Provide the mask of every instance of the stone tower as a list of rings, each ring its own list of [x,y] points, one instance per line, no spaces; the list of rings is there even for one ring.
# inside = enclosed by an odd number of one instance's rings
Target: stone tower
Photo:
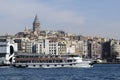
[[[38,18],[36,14],[34,21],[33,22],[33,32],[35,35],[39,35],[40,31],[40,20],[39,22]]]

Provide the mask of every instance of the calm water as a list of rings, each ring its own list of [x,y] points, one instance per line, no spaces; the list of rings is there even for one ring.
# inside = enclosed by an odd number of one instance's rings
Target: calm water
[[[92,68],[88,68],[84,69],[80,68],[57,68],[55,69],[56,68],[52,69],[29,69],[25,68],[27,69],[23,68],[0,68],[0,80],[120,80],[120,64],[100,64],[98,65],[94,65],[94,67]]]

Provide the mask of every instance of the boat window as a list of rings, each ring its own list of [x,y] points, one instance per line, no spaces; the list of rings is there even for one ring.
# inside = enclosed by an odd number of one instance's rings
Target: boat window
[[[31,63],[31,61],[28,61],[28,63]]]
[[[72,62],[72,60],[67,60],[67,62]]]
[[[16,58],[20,58],[20,56],[16,56]]]
[[[28,67],[28,65],[25,66]]]
[[[59,60],[56,60],[56,62],[59,62]]]
[[[22,67],[20,64],[19,67]]]
[[[53,64],[55,61],[56,60],[53,60]]]
[[[38,56],[34,56],[34,58],[38,58]]]
[[[55,66],[57,66],[56,64]]]
[[[49,67],[49,65],[46,66]]]
[[[60,66],[65,66],[63,64]]]
[[[19,63],[19,61],[16,61],[16,63]]]
[[[55,55],[56,59],[58,56],[59,55]]]
[[[38,65],[41,67],[42,67],[42,65]]]
[[[49,63],[53,62],[51,61],[53,60],[49,60]]]
[[[76,62],[76,60],[73,61]]]
[[[72,66],[72,64],[69,65]]]
[[[67,55],[70,57],[78,57],[80,55]]]
[[[62,62],[62,60],[59,61]]]
[[[32,65],[35,67],[37,65]]]

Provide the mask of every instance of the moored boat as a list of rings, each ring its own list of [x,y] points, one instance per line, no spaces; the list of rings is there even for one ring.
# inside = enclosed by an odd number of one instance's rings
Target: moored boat
[[[53,55],[47,54],[49,55],[42,54],[38,54],[22,53],[18,53],[15,57],[15,62],[13,63],[14,67],[18,67],[31,68],[51,68],[66,67],[70,67],[83,68],[87,68],[92,67],[91,62],[92,61],[87,60],[87,61],[82,59],[79,55],[72,54],[58,55]]]

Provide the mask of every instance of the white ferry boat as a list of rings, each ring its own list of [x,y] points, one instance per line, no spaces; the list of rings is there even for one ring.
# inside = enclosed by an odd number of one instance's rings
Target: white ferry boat
[[[52,55],[38,54],[31,54],[21,53],[20,55],[20,53],[16,55],[15,57],[15,61],[14,65],[13,63],[14,67],[18,67],[31,68],[53,68],[66,67],[70,67],[83,68],[87,68],[92,67],[91,62],[92,61],[86,61],[82,60],[82,58],[78,55],[71,54],[63,55]]]

